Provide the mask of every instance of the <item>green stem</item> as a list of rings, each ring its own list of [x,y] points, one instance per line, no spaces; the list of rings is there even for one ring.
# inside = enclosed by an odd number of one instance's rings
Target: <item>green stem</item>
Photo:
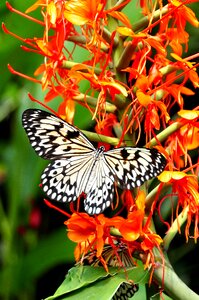
[[[110,44],[112,41],[112,35],[110,31],[106,28],[104,27],[102,31],[102,37]],[[117,37],[114,37],[113,42],[113,46],[116,47],[118,45],[119,41]]]
[[[182,127],[184,124],[180,122],[176,122],[172,124],[162,131],[155,137],[157,138],[153,138],[148,144],[148,145],[150,148],[156,146],[157,144],[157,140],[161,142],[162,142],[172,134]]]
[[[121,109],[125,107],[126,107],[127,101],[125,100],[127,99],[118,95],[115,95],[114,104],[118,107],[116,108]]]
[[[71,36],[70,38],[69,36],[67,41],[72,42],[75,44],[84,45],[88,42],[84,36]],[[108,47],[106,46],[102,43],[101,46],[100,45],[102,51],[106,53],[109,51]],[[103,32],[103,38],[105,34],[104,33],[104,29]],[[116,41],[115,42],[116,44]]]
[[[82,130],[82,131],[87,137],[89,139],[95,142],[102,142],[110,144],[114,146],[118,145],[119,141],[119,139],[118,138],[110,137],[99,134],[93,132]]]
[[[161,287],[162,285],[164,289],[173,300],[199,300],[199,296],[188,287],[177,275],[174,271],[167,258],[164,265],[158,263],[156,268],[155,269],[153,274],[153,278],[158,282]],[[162,260],[162,257],[161,256],[158,258]]]
[[[163,240],[164,244],[164,248],[167,250],[169,248],[170,244],[175,236],[179,231],[179,228],[184,224],[187,219],[188,212],[189,210],[189,206],[187,206],[178,216],[174,221],[171,226]]]
[[[114,104],[109,102],[106,102],[106,111],[110,112],[114,112],[115,114],[116,109],[119,109],[124,107],[126,102],[126,100],[118,95],[116,95],[114,100]],[[88,104],[93,105],[97,105],[97,98],[92,97],[90,96],[86,96],[83,94],[79,94],[79,95],[74,97],[74,100],[80,100],[82,102],[86,100],[84,99],[88,100]],[[111,97],[107,92],[107,101],[112,101]],[[93,106],[95,107],[97,106]]]
[[[160,184],[158,185],[150,191],[150,193],[146,196],[145,203],[147,209],[150,209],[152,204],[154,201],[157,195],[160,185]],[[161,195],[165,195],[166,192],[168,187],[169,186],[165,185],[161,188],[160,197],[161,199]]]
[[[116,64],[116,69],[120,71],[121,70],[128,67],[130,64],[131,59],[132,61],[132,55],[137,47],[136,48],[130,41],[124,49],[120,57],[119,58],[118,62]]]
[[[113,62],[113,66],[115,73],[115,78],[121,82],[126,83],[126,76],[125,72],[119,72],[117,68],[118,62],[119,61],[124,48],[123,41],[123,40],[116,32],[115,39],[117,39],[117,43],[116,47],[113,47],[112,58]],[[109,16],[108,28],[111,33],[114,33],[119,25],[119,21],[111,16]],[[110,9],[116,5],[117,5],[117,1],[113,0],[109,0],[108,3],[108,9]]]
[[[149,17],[147,16],[143,18],[133,24],[132,29],[135,32],[139,31],[143,28],[147,28],[149,24]],[[153,14],[153,19],[152,24],[157,21],[170,10],[168,10],[168,5],[166,5],[166,6],[160,9],[156,10]]]
[[[159,70],[162,75],[167,75],[177,70],[177,67],[173,65],[168,65],[164,67],[163,67]]]
[[[82,94],[81,92],[78,96],[74,96],[73,99],[78,102],[85,103],[85,102],[92,107],[94,107],[95,108],[97,104],[97,98]],[[115,105],[108,102],[106,102],[106,112],[114,113],[116,111],[117,107]]]
[[[66,61],[66,60],[62,62],[62,68],[65,68],[70,70],[72,68],[78,65],[85,66],[85,69],[81,69],[80,71],[83,72],[88,73],[88,69],[91,70],[93,70],[96,75],[100,75],[101,73],[101,69],[99,68],[94,67],[94,68],[91,66],[80,63],[70,61]]]

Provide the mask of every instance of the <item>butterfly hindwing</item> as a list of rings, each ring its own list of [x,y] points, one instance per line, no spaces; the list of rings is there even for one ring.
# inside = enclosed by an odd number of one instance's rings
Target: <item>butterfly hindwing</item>
[[[114,194],[114,176],[111,171],[109,167],[105,162],[104,157],[102,154],[101,159],[97,160],[94,168],[89,180],[87,196],[84,202],[85,206],[85,210],[90,214],[98,214],[105,210],[106,208],[110,206],[113,200]]]
[[[57,160],[50,163],[44,171],[41,177],[42,183],[42,188],[47,195],[53,200],[64,202],[68,202],[75,201],[82,193],[86,191],[88,182],[92,171],[93,165],[95,162],[94,158],[87,154],[83,154],[78,157],[72,157],[67,159]]]
[[[83,153],[87,153],[91,152],[95,149],[88,139],[75,127],[64,121],[58,117],[51,114],[45,111],[40,110],[36,109],[29,109],[24,112],[22,118],[23,127],[25,128],[31,144],[34,149],[38,155],[45,159],[52,160],[62,158],[67,158],[73,156],[77,156]]]
[[[141,185],[146,181],[156,176],[162,172],[165,166],[166,162],[165,158],[155,149],[137,148],[127,147],[122,148],[117,148],[104,153],[106,161],[110,168],[114,174],[116,183],[120,188],[124,189],[128,189],[130,190]]]

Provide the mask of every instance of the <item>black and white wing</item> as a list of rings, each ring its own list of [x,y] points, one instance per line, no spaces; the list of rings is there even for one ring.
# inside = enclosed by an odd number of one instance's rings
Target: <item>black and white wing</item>
[[[71,157],[66,159],[56,160],[50,163],[44,171],[41,177],[42,187],[43,190],[50,199],[63,202],[68,202],[75,201],[83,192],[85,193],[92,169],[95,162],[95,157],[90,154],[83,154],[76,157]]]
[[[90,214],[96,214],[100,213],[110,206],[114,195],[114,177],[104,160],[103,150],[96,150],[86,137],[76,128],[57,117],[45,111],[34,109],[28,109],[23,114],[22,121],[32,146],[38,155],[46,159],[52,160],[43,173],[41,177],[42,189],[50,199],[63,202],[68,202],[75,201],[82,193],[86,194],[84,205],[86,211]]]
[[[91,215],[95,214],[99,214],[103,212],[106,208],[110,206],[113,200],[114,196],[114,183],[115,179],[114,176],[109,167],[105,161],[103,153],[102,152],[101,159],[97,160],[95,166],[92,171],[85,193],[86,193],[86,197],[84,201],[84,206],[87,213]]]
[[[89,153],[96,150],[84,134],[80,132],[77,128],[73,126],[59,118],[45,111],[37,109],[27,109],[23,114],[22,119],[22,123],[25,130],[32,146],[38,155],[45,159],[53,160],[61,158],[68,158],[72,156],[78,156],[84,153]]]
[[[136,284],[131,283],[123,282],[118,288],[116,292],[112,298],[112,300],[127,300],[132,297],[133,297],[136,292],[137,292],[139,288],[140,287]]]
[[[59,118],[45,111],[34,109],[28,109],[23,113],[22,120],[23,126],[26,131],[32,146],[38,155],[45,159],[53,160],[44,171],[41,177],[42,187],[43,190],[50,199],[63,202],[68,202],[75,201],[84,192],[85,194],[88,190],[88,185],[95,161],[96,150],[86,137],[75,127],[71,125]]]
[[[165,159],[156,149],[136,148],[128,147],[123,148],[119,148],[108,151],[104,153],[105,158],[108,165],[115,177],[115,181],[118,186],[123,189],[128,189],[130,190],[141,185],[146,181],[160,174],[164,170],[166,163]]]
[[[105,163],[104,165],[101,160],[96,161],[95,152],[89,154],[84,154],[74,157],[54,161],[50,163],[44,171],[41,177],[43,191],[53,200],[64,202],[68,202],[75,201],[83,193],[87,194],[84,201],[84,207],[86,212],[91,215],[100,213],[110,206],[114,196],[114,177]]]
[[[165,166],[166,162],[163,156],[155,149],[133,148],[129,147],[116,149],[105,152],[102,147],[96,150],[94,147],[81,131],[59,118],[47,112],[36,109],[28,109],[23,113],[22,122],[32,146],[38,155],[45,159],[53,160],[44,171],[41,178],[43,191],[52,199],[57,201],[66,202],[75,201],[83,192],[87,195],[84,201],[85,210],[90,214],[98,214],[102,212],[111,205],[114,195],[114,181],[121,189],[132,189],[142,184],[146,181],[156,176],[162,172]]]

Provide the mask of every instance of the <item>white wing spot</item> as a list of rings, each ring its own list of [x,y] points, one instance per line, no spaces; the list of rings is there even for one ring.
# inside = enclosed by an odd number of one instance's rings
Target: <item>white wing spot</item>
[[[67,201],[67,197],[65,196],[63,196],[62,201],[65,202]]]
[[[60,201],[62,198],[61,194],[60,196],[59,194],[56,199],[58,201]]]
[[[50,196],[52,192],[52,189],[50,189],[47,191],[47,195]]]
[[[48,186],[46,185],[44,186],[43,187],[43,191],[46,192],[47,192],[48,188]]]
[[[53,192],[53,194],[51,196],[52,199],[55,199],[57,195],[56,192]]]
[[[95,213],[96,214],[100,214],[101,210],[100,207],[97,207]]]

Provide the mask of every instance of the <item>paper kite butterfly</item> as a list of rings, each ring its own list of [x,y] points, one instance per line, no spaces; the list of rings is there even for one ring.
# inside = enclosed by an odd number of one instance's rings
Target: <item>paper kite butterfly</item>
[[[23,112],[22,122],[32,146],[38,155],[43,158],[51,161],[41,176],[42,189],[50,199],[63,202],[68,202],[75,201],[81,194],[85,193],[84,206],[85,210],[89,215],[102,213],[105,209],[111,205],[114,195],[114,185],[116,184],[119,188],[130,190],[141,185],[146,181],[160,174],[164,169],[166,162],[165,158],[155,149],[126,147],[105,151],[103,146],[96,149],[81,131],[58,117],[45,111],[37,109],[29,109]]]
[[[110,267],[122,267],[126,269],[130,268],[135,267],[135,264],[130,254],[126,245],[121,243],[117,243],[117,248],[113,249],[110,245],[105,245],[101,255],[101,257],[106,264]],[[129,282],[125,281],[121,282],[118,286],[111,300],[127,300],[132,297],[133,297],[135,293],[139,290],[139,285],[131,280],[127,281]],[[97,257],[97,251],[95,250],[89,253],[79,261],[85,265],[90,265],[96,267],[102,266],[101,258]]]

